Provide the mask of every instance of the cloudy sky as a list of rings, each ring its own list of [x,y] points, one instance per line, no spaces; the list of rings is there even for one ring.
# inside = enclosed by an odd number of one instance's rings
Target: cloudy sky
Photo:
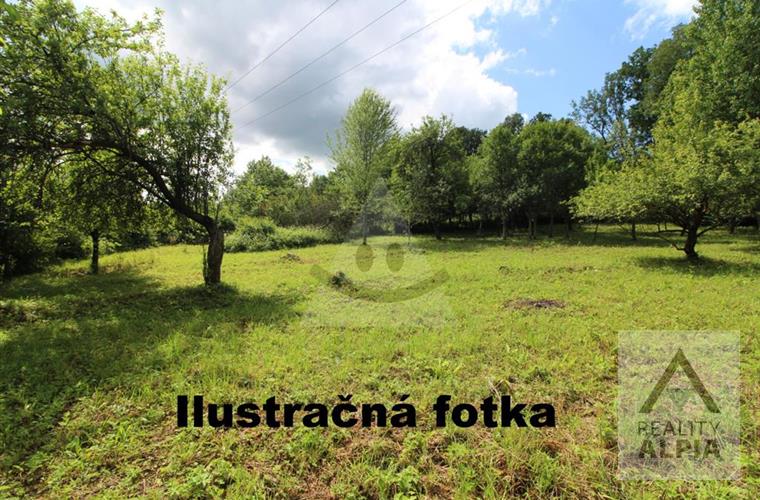
[[[425,115],[451,114],[457,124],[488,129],[515,111],[531,116],[541,110],[562,117],[570,112],[570,101],[599,85],[605,73],[614,69],[639,45],[650,46],[667,36],[671,27],[690,18],[694,0],[351,0],[338,0],[319,18],[228,90],[236,149],[235,169],[240,172],[248,161],[266,155],[289,170],[301,156],[310,156],[317,171],[332,169],[325,137],[335,131],[349,103],[366,87],[373,87],[396,105],[400,125],[408,129]],[[235,82],[335,0],[162,0],[77,0],[79,6],[89,5],[105,13],[112,9],[131,20],[160,7],[163,12],[167,48],[188,62],[202,63],[212,72]],[[432,25],[355,69],[357,64],[435,20]],[[305,69],[299,70],[383,14],[382,18]],[[289,102],[318,87],[312,92],[284,107]]]

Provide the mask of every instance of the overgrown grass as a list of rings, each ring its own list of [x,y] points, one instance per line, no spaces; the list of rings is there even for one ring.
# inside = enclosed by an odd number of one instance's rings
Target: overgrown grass
[[[357,285],[388,287],[395,282],[383,276],[382,249],[402,238],[370,238],[377,255],[366,276],[340,258],[350,244],[326,245],[296,251],[297,258],[275,251],[225,256],[221,289],[200,288],[202,247],[182,246],[149,249],[104,257],[102,275],[87,276],[85,261],[3,283],[0,302],[0,496],[208,497],[410,498],[416,496],[472,498],[516,496],[702,498],[756,497],[760,487],[760,337],[760,242],[755,235],[712,234],[698,247],[706,261],[693,265],[656,238],[643,236],[635,243],[615,228],[603,229],[595,242],[589,233],[530,242],[519,236],[504,243],[495,239],[419,239],[400,271],[413,279],[429,271],[444,270],[449,278],[436,284],[437,305],[446,308],[445,320],[431,324],[382,315],[379,309],[367,324],[352,316],[332,323],[341,312],[322,299],[329,291],[311,272],[312,266],[343,273]],[[742,331],[743,478],[736,482],[620,482],[616,480],[615,417],[617,331],[633,329],[714,329]],[[335,404],[338,394],[353,394],[354,402],[394,403],[405,393],[419,409],[418,429],[210,429],[178,429],[174,421],[177,394],[203,394],[209,402],[259,402],[274,394],[281,401],[311,401]],[[457,402],[479,402],[495,391],[510,393],[518,401],[549,401],[558,409],[556,430],[434,427],[426,409],[437,394],[451,394]],[[531,301],[555,301],[563,307],[516,307]],[[427,306],[430,294],[420,298],[415,313]]]

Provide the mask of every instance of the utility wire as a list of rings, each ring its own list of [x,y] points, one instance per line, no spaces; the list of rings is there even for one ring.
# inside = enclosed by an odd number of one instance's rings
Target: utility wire
[[[467,0],[450,11],[428,23],[415,31],[405,36],[394,43],[384,48],[346,70],[303,93],[280,106],[268,112],[263,114],[244,124],[240,128],[246,127],[262,119],[267,117],[284,108],[309,95],[366,63],[378,56],[391,49],[447,17],[473,1],[474,0]]]
[[[325,52],[318,56],[296,71],[247,102],[241,106],[232,111],[233,115],[261,98],[267,95],[284,84],[288,81],[331,53],[379,21],[406,2],[408,0],[401,0],[401,1],[343,40]]]
[[[312,24],[335,5],[340,0],[335,0],[330,4],[281,44],[260,61],[257,63],[233,82],[226,87],[225,91],[233,87],[248,75],[260,66],[274,55],[287,44]]]

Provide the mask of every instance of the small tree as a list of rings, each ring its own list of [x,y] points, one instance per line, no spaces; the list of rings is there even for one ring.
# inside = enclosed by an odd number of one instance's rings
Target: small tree
[[[58,197],[59,209],[64,220],[90,237],[91,241],[91,253],[90,270],[92,274],[99,274],[100,241],[103,236],[113,237],[137,226],[143,218],[144,201],[140,191],[135,185],[122,180],[106,176],[88,162],[72,162],[63,170]]]
[[[328,142],[332,152],[332,159],[336,166],[336,179],[342,208],[360,216],[363,245],[366,244],[369,227],[370,198],[381,177],[390,173],[389,160],[393,139],[397,135],[396,112],[389,101],[372,89],[365,89],[361,95],[350,105],[342,121],[341,129]]]

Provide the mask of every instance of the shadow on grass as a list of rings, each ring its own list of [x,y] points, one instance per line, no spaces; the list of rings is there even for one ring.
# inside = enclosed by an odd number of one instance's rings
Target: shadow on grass
[[[756,263],[742,262],[734,262],[704,257],[692,261],[682,256],[680,257],[672,256],[674,257],[640,257],[636,259],[636,263],[641,267],[655,270],[669,270],[682,273],[686,273],[704,277],[734,275],[750,277],[760,277],[760,264]]]
[[[489,248],[505,247],[520,248],[526,248],[548,246],[624,247],[657,247],[664,248],[670,246],[667,242],[649,233],[642,232],[637,235],[637,239],[633,240],[628,233],[623,230],[617,231],[606,228],[594,235],[593,227],[576,228],[567,236],[563,229],[556,230],[554,236],[549,237],[546,228],[540,229],[535,239],[530,239],[526,231],[513,231],[504,241],[498,234],[488,233],[483,236],[458,234],[453,236],[444,236],[444,240],[438,241],[432,238],[424,238],[414,242],[415,246],[431,252],[475,252]]]
[[[293,315],[292,306],[300,298],[289,295],[250,295],[226,286],[210,289],[203,287],[163,288],[155,281],[130,271],[93,276],[57,276],[35,275],[22,278],[0,291],[0,445],[0,472],[11,472],[33,454],[53,446],[55,425],[78,398],[90,395],[98,389],[139,384],[140,375],[170,369],[166,356],[155,349],[169,335],[179,332],[190,339],[208,336],[208,326],[232,323],[240,330],[252,323],[273,323],[282,321]],[[198,344],[190,340],[190,349]]]

